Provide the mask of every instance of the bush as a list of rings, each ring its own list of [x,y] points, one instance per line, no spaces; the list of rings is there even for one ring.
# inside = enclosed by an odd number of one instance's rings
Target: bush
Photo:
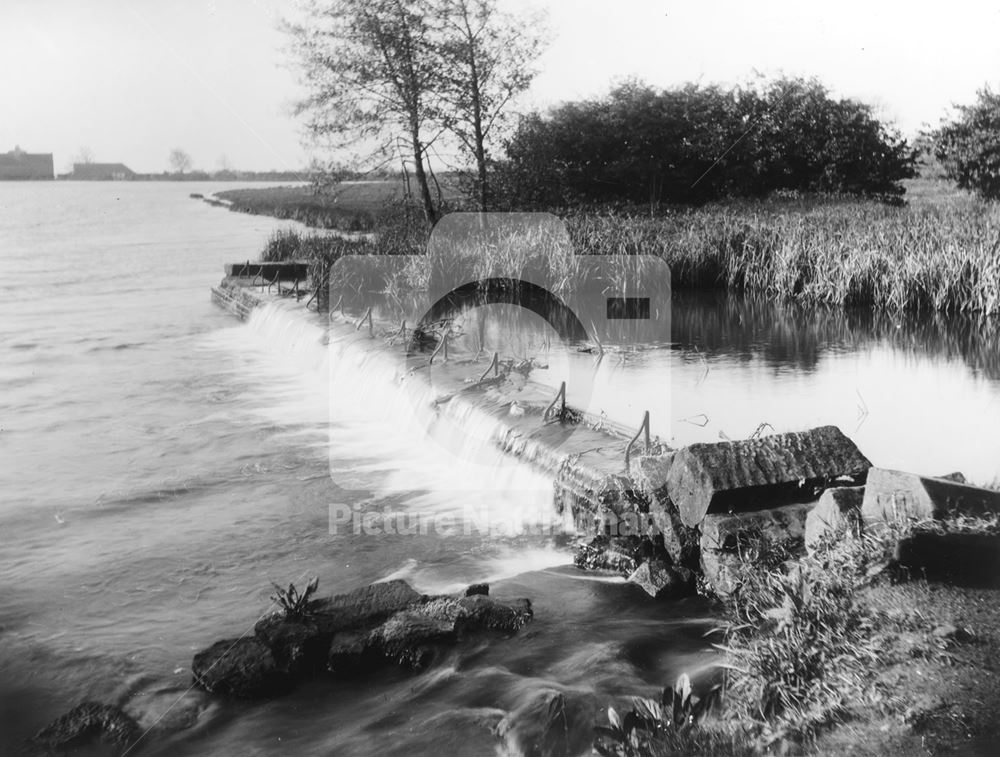
[[[947,177],[956,182],[960,188],[971,190],[988,199],[1000,199],[1000,96],[985,88],[978,92],[978,100],[973,106],[959,106],[960,118],[943,126],[932,135],[935,154],[944,166]]]
[[[508,207],[546,207],[578,202],[619,200],[646,203],[700,203],[721,197],[760,196],[779,190],[842,193],[891,199],[904,193],[899,181],[914,176],[915,152],[873,116],[868,106],[852,100],[836,100],[815,80],[782,79],[756,89],[689,86],[673,90],[658,90],[636,82],[620,86],[601,99],[564,104],[544,117],[537,114],[526,117],[506,145],[506,159],[494,167],[497,201]]]

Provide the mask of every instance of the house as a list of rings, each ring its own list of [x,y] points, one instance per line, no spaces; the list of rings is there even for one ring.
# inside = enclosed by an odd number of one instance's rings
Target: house
[[[65,177],[74,180],[98,180],[102,181],[113,180],[131,180],[136,178],[136,173],[121,163],[74,163],[73,171]]]
[[[17,145],[13,151],[0,155],[0,180],[50,180],[54,178],[53,154],[32,154],[25,152]]]

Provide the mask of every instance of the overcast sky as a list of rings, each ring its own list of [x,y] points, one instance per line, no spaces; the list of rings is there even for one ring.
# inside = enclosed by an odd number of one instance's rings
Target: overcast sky
[[[279,18],[291,12],[290,0],[0,0],[0,153],[17,145],[28,151],[54,152],[57,172],[64,171],[84,145],[98,161],[123,162],[138,171],[164,171],[169,151],[176,146],[189,152],[196,166],[212,171],[225,164],[246,169],[296,169],[306,164],[309,154],[290,110],[301,89],[282,49],[286,41],[277,28]],[[986,82],[1000,89],[1000,3],[843,2],[820,4],[789,0],[756,3],[725,0],[555,0],[500,0],[506,8],[547,8],[553,41],[540,63],[541,73],[520,108],[543,107],[564,100],[601,94],[613,82],[634,75],[661,87],[692,81],[728,84],[749,81],[754,72],[816,75],[838,95],[861,98],[909,135],[926,123],[936,124],[953,102],[969,102]]]

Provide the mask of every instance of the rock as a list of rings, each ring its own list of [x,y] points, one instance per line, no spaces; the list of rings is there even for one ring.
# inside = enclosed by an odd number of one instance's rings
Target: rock
[[[671,564],[697,570],[699,563],[699,535],[697,529],[686,526],[682,521],[676,507],[669,498],[664,487],[650,494],[649,514],[652,521],[650,536],[655,539],[660,539]]]
[[[562,692],[554,689],[546,689],[534,693],[521,705],[501,720],[496,730],[498,736],[504,744],[503,754],[520,755],[527,757],[569,757],[591,753],[591,742],[593,738],[593,724],[597,714],[597,704],[592,694],[573,691]]]
[[[865,487],[836,487],[824,491],[816,504],[807,515],[804,535],[806,548],[811,551],[825,539],[841,534],[856,535],[861,526],[861,505],[863,500]]]
[[[870,470],[862,507],[862,517],[866,523],[923,521],[942,518],[954,511],[971,515],[981,515],[1000,512],[1000,492],[971,486],[946,479],[925,477],[910,473],[875,468]]]
[[[913,534],[900,540],[896,545],[895,558],[901,566],[920,572],[929,578],[940,579],[978,586],[1000,586],[1000,536],[989,534],[963,533],[940,533],[928,532]]]
[[[305,673],[322,669],[326,662],[332,635],[327,633],[321,633],[318,624],[310,619],[296,620],[287,620],[282,613],[262,618],[255,626],[255,632],[258,638],[268,646],[278,666],[294,674]]]
[[[969,483],[963,473],[959,472],[953,472],[937,477],[939,478],[950,481],[963,484]]]
[[[476,629],[494,630],[512,633],[518,631],[533,618],[533,610],[530,600],[524,598],[504,601],[481,595],[475,595],[457,600],[460,607],[459,621],[461,630]]]
[[[633,573],[644,560],[668,557],[662,547],[648,537],[632,536],[610,536],[600,535],[595,537],[587,544],[579,548],[574,558],[574,563],[582,569],[612,571],[627,577]]]
[[[732,590],[737,568],[744,558],[754,559],[754,551],[765,545],[780,545],[792,552],[800,547],[804,539],[806,518],[815,503],[799,503],[763,510],[733,514],[708,514],[703,520],[701,530],[701,564],[702,572],[710,587],[720,596],[727,596]]]
[[[135,720],[117,706],[89,701],[80,704],[38,732],[34,738],[35,742],[49,749],[61,750],[84,746],[97,742],[101,742],[121,746],[134,742],[142,733]]]
[[[136,721],[143,732],[149,730],[161,733],[178,731],[193,727],[202,716],[212,706],[208,694],[195,689],[166,688],[149,692],[139,692],[132,696],[124,706],[125,712]]]
[[[480,583],[471,585],[467,588],[465,594],[466,596],[483,595],[489,595],[489,584],[485,583]]]
[[[430,598],[426,603],[396,614],[370,631],[341,632],[333,637],[328,656],[328,669],[335,673],[352,674],[367,671],[388,661],[405,667],[418,668],[426,666],[440,645],[453,643],[462,635],[481,630],[517,631],[532,618],[531,602],[526,599],[503,601],[481,594],[458,598],[450,597]]]
[[[310,610],[321,633],[331,635],[340,631],[375,625],[382,622],[395,613],[423,603],[427,598],[417,592],[404,581],[396,579],[368,586],[337,596],[315,600],[310,606]]]
[[[871,464],[851,441],[836,426],[824,426],[807,431],[778,434],[741,441],[691,445],[674,453],[666,481],[667,494],[678,509],[682,522],[689,527],[699,526],[707,513],[754,510],[763,507],[815,498],[818,489],[824,489],[840,479],[852,484],[862,483]]]
[[[260,639],[248,637],[238,639],[220,641],[195,655],[192,664],[192,671],[195,684],[212,693],[229,695],[240,698],[258,698],[272,696],[286,692],[291,684],[288,672],[279,667],[269,648]]]
[[[418,610],[399,613],[387,621],[370,635],[368,642],[370,647],[377,647],[382,656],[395,664],[415,669],[425,667],[432,658],[437,646],[456,641],[456,620],[431,616]]]
[[[330,672],[340,675],[356,675],[366,667],[367,659],[371,657],[368,643],[369,631],[344,631],[334,635],[329,649],[327,667]]]
[[[628,582],[636,584],[646,591],[649,595],[657,599],[666,599],[692,595],[695,589],[694,573],[686,568],[674,568],[659,560],[652,560],[644,563],[628,578]]]

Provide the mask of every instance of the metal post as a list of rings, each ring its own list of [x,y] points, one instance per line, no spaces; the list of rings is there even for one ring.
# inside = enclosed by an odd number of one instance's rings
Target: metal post
[[[648,409],[644,414],[642,423],[639,429],[631,439],[626,447],[625,454],[625,469],[626,473],[630,473],[630,457],[632,446],[645,431],[645,451],[647,452],[651,449],[650,426],[650,415]]]

